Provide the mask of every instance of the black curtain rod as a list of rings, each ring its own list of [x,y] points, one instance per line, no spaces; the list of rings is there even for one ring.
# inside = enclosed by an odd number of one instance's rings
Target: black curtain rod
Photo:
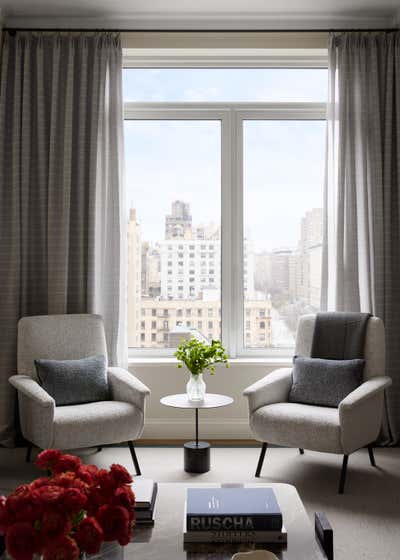
[[[309,29],[192,29],[117,29],[95,28],[77,28],[73,29],[63,28],[20,28],[4,27],[3,30],[11,34],[18,32],[29,31],[46,32],[103,32],[152,33],[304,33],[355,32],[387,32],[387,33],[400,31],[400,27],[382,28],[349,28],[345,29],[341,28]]]

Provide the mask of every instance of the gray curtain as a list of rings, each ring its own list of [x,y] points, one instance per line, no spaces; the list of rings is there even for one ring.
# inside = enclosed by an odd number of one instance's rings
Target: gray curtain
[[[400,439],[400,193],[400,32],[381,33],[377,32],[331,34],[329,48],[329,95],[327,129],[327,169],[325,199],[325,220],[322,287],[322,305],[323,309],[372,312],[384,320],[386,329],[387,372],[394,384],[386,395],[387,412],[383,438],[386,444],[397,444]]]
[[[117,364],[119,351],[123,348],[123,320],[122,309],[124,280],[121,268],[124,241],[122,197],[123,138],[122,71],[122,53],[119,36],[105,33],[83,34],[61,34],[18,32],[15,36],[4,32],[0,71],[0,399],[0,444],[11,447],[15,440],[15,396],[7,378],[16,373],[17,322],[22,315],[92,312],[104,315],[110,364]]]

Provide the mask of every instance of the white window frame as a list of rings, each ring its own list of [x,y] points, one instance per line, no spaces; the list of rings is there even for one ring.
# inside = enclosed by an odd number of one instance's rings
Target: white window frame
[[[219,120],[221,124],[221,316],[222,328],[221,339],[231,358],[247,359],[245,358],[286,359],[293,354],[293,348],[245,348],[244,333],[243,248],[244,244],[243,229],[244,214],[243,209],[243,122],[249,120],[326,120],[326,104],[313,102],[299,103],[194,103],[190,102],[170,103],[153,103],[125,102],[124,107],[124,120]],[[167,348],[129,348],[129,359],[173,357],[174,349]],[[131,53],[126,67],[134,67]],[[153,61],[151,67],[170,66]],[[278,67],[293,67],[298,65],[282,64]],[[189,59],[187,67],[193,67]],[[321,66],[319,54],[318,67]],[[308,68],[316,65],[307,64]]]

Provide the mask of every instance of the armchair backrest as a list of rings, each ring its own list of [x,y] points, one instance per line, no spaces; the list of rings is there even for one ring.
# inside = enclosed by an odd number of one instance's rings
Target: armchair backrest
[[[107,358],[107,353],[104,326],[101,316],[89,314],[68,314],[64,315],[49,315],[25,317],[18,322],[18,345],[17,368],[19,374],[24,374],[36,378],[36,373],[34,363],[34,359],[49,359],[60,360],[79,359],[98,354],[104,354]]]
[[[373,316],[368,321],[364,350],[365,367],[364,370],[364,381],[373,377],[385,375],[385,333],[383,321],[380,318]],[[301,317],[299,321],[296,338],[295,355],[304,356],[310,356],[315,325],[316,314],[309,314]]]

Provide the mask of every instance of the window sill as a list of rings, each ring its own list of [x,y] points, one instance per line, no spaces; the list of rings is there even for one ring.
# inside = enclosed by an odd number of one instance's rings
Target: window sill
[[[280,357],[245,357],[230,359],[229,362],[233,367],[240,366],[248,366],[283,367],[291,367],[292,363],[292,357]],[[128,361],[129,366],[136,367],[170,366],[177,366],[178,362],[175,358],[163,357],[146,357],[148,358],[140,357],[135,358],[131,357]]]

